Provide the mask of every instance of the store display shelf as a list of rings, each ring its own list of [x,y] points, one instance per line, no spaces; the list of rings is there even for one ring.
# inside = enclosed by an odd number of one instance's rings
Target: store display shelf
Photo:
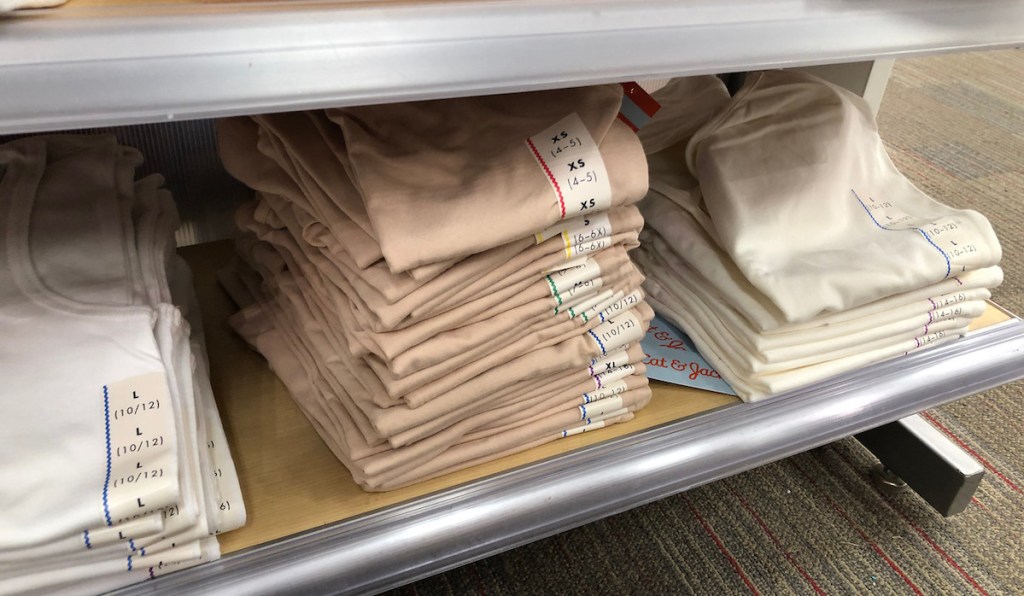
[[[127,589],[154,593],[194,593],[371,592],[403,584],[711,481],[723,478],[1024,376],[1024,323],[993,306],[977,324],[977,329],[959,341],[881,364],[755,404],[740,403],[733,397],[654,383],[654,400],[632,422],[551,443],[533,450],[396,491],[374,494],[361,491],[313,432],[262,359],[231,333],[224,321],[233,306],[216,284],[215,272],[230,256],[230,244],[221,242],[181,250],[194,267],[211,357],[213,383],[243,486],[250,521],[247,528],[221,536],[224,559]]]
[[[854,61],[918,53],[1013,45],[1024,41],[1024,4],[1014,0],[963,2],[956,0],[822,0],[641,1],[586,0],[554,3],[541,0],[499,1],[494,0],[379,2],[144,2],[75,0],[63,8],[17,14],[0,20],[0,134],[371,103],[560,87],[622,80]]]

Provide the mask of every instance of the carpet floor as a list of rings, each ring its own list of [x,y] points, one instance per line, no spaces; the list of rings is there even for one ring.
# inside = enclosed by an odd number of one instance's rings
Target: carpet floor
[[[912,492],[886,497],[868,479],[875,459],[854,440],[848,439],[677,495],[400,588],[395,594],[650,594],[673,593],[728,594],[850,594],[1010,594],[1024,592],[1024,531],[1024,387],[1018,382],[924,413],[930,422],[969,450],[988,470],[980,489],[965,513],[944,519]],[[979,210],[991,219],[1002,242],[1006,280],[993,297],[1012,312],[1024,313],[1024,77],[1024,52],[1012,50],[909,59],[897,62],[879,113],[879,127],[897,166],[923,190],[947,204]]]

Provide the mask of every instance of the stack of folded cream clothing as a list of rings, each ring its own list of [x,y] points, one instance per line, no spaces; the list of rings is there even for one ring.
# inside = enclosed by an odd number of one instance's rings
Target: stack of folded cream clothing
[[[240,269],[224,283],[245,308],[231,320],[239,332],[266,357],[330,448],[366,490],[388,490],[503,456],[563,436],[630,419],[650,398],[639,342],[653,314],[640,288],[643,278],[626,253],[637,246],[643,220],[635,204],[647,191],[646,161],[638,138],[617,119],[621,87],[603,87],[230,119],[219,122],[219,147],[227,170],[257,191],[257,199],[238,212]]]
[[[685,330],[722,376],[744,399],[755,400],[962,336],[970,322],[983,313],[990,289],[1001,283],[1000,246],[988,221],[975,211],[950,208],[925,195],[895,169],[883,146],[870,110],[861,98],[807,74],[772,71],[752,75],[736,96],[709,103],[696,117],[707,122],[693,134],[688,126],[673,144],[651,155],[651,191],[641,207],[652,230],[644,231],[644,247],[637,257],[647,276],[645,287],[656,310]]]
[[[22,139],[0,146],[0,330],[0,376],[5,380],[0,395],[0,484],[0,593],[100,593],[219,557],[215,534],[240,527],[246,519],[239,486],[212,394],[189,272],[173,253],[173,233],[178,224],[174,203],[157,175],[134,181],[140,153],[118,145],[112,136],[55,136]]]

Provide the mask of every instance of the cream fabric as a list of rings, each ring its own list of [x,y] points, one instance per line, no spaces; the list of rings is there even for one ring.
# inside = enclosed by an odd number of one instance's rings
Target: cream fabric
[[[67,0],[2,0],[0,3],[0,13],[8,12],[12,12],[16,10],[50,8],[57,7],[67,2]]]
[[[778,307],[787,322],[805,322],[823,313],[838,312],[997,264],[1002,252],[989,222],[975,211],[952,209],[926,196],[895,169],[883,146],[870,110],[864,100],[847,91],[803,73],[792,71],[770,71],[752,75],[730,103],[696,133],[686,149],[687,167],[698,177],[706,206],[717,233],[717,241],[747,279]]]
[[[662,152],[683,140],[687,140],[715,113],[729,102],[730,95],[723,81],[714,75],[683,77],[673,79],[665,86],[652,93],[653,98],[661,106],[648,123],[638,130],[637,134],[648,156]],[[653,170],[650,177],[654,178]]]
[[[658,252],[670,263],[684,261],[725,300],[745,318],[753,328],[765,333],[787,333],[792,330],[845,321],[876,312],[963,291],[997,287],[1002,281],[1003,271],[996,266],[975,270],[866,305],[840,312],[820,315],[808,323],[792,324],[785,322],[785,315],[766,297],[748,281],[727,254],[718,247],[708,229],[714,229],[711,220],[690,201],[686,209],[679,208],[683,201],[670,201],[656,191],[651,191],[641,205],[646,221],[657,236],[648,235],[647,239],[659,248]]]
[[[640,209],[650,226],[635,257],[647,276],[644,286],[658,312],[684,329],[722,376],[746,400],[756,400],[956,338],[985,310],[990,289],[1001,283],[1000,248],[989,224],[980,214],[941,206],[915,188],[892,166],[878,136],[873,119],[861,99],[806,74],[772,71],[751,76],[738,94],[713,113],[712,91],[676,123],[677,132],[659,130],[650,144],[651,188]]]

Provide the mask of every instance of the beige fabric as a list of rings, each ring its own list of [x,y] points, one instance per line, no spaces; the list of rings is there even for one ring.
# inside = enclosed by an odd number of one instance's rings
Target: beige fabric
[[[351,435],[344,420],[331,415],[324,406],[325,398],[309,380],[316,373],[291,350],[295,346],[287,335],[274,328],[257,306],[240,312],[231,319],[239,332],[264,353],[321,436],[339,459],[351,469],[356,480],[369,490],[383,490],[418,481],[518,451],[558,438],[559,432],[585,423],[579,407],[584,401],[579,394],[566,391],[548,397],[504,405],[465,420],[420,442],[398,449],[356,449],[356,456],[346,438]],[[628,411],[638,409],[648,402],[651,394],[641,373],[626,378],[626,390],[619,394],[616,405]],[[487,421],[507,421],[484,431],[470,432]],[[594,402],[589,413],[598,416],[608,413],[601,409],[602,400]],[[608,424],[628,419],[629,415],[621,414],[604,422]]]
[[[584,89],[229,119],[218,122],[219,148],[228,171],[257,190],[257,200],[238,211],[237,221],[246,234],[237,244],[242,266],[224,284],[247,305],[230,323],[268,359],[322,437],[359,483],[370,490],[385,490],[444,473],[574,433],[626,420],[650,399],[638,342],[653,315],[640,288],[643,278],[626,253],[637,246],[643,219],[634,204],[647,189],[646,164],[638,138],[616,120],[622,89],[612,85]],[[574,112],[585,124],[606,164],[612,206],[604,213],[564,221],[557,197],[525,140]]]
[[[723,81],[713,74],[704,76],[682,77],[673,79],[665,86],[652,93],[652,98],[659,103],[660,108],[646,125],[639,129],[637,133],[646,153],[650,156],[679,143],[686,141],[712,116],[729,102],[730,95]],[[655,178],[652,170],[651,179]]]
[[[524,140],[576,112],[599,147],[609,176],[613,206],[639,201],[647,187],[646,162],[636,136],[616,118],[621,101],[621,88],[616,85],[603,86],[528,93],[406,103],[328,110],[327,115],[342,127],[353,174],[389,267],[396,271],[445,260],[463,257],[531,235],[562,219],[557,196]]]
[[[438,317],[432,317],[403,331],[381,334],[366,331],[346,293],[337,286],[345,284],[346,278],[331,274],[331,263],[306,244],[296,240],[288,232],[261,225],[249,217],[250,210],[244,209],[239,212],[239,222],[244,228],[254,232],[260,237],[286,250],[291,257],[307,266],[311,263],[309,278],[317,290],[316,294],[326,310],[338,313],[350,340],[349,347],[355,354],[376,353],[385,358],[398,355],[403,350],[449,329],[454,325],[463,325],[478,322],[496,306],[512,308],[549,299],[551,295],[550,283],[539,275],[533,281],[526,279],[507,288],[516,294],[510,296],[505,292],[486,294]],[[594,258],[603,271],[616,271],[627,265],[627,260],[622,249],[595,252]],[[547,259],[538,264],[532,264],[532,268],[539,269],[551,260]],[[446,275],[431,283],[445,283]],[[518,273],[509,277],[515,279],[523,275]],[[632,240],[634,232],[629,232],[627,239]],[[503,302],[495,298],[507,298]]]
[[[259,140],[259,127],[254,121],[246,117],[220,119],[216,121],[218,152],[225,167],[231,175],[257,191],[284,197],[304,211],[308,218],[301,237],[316,247],[329,243],[326,237],[334,240],[333,247],[343,247],[360,268],[365,268],[382,259],[380,249],[375,239],[353,222],[340,210],[327,212],[332,216],[329,220],[315,210],[299,186],[280,165],[260,152],[257,147]]]
[[[372,239],[375,257],[379,252],[376,234],[371,227],[360,197],[344,169],[344,159],[340,165],[318,131],[317,120],[324,120],[323,115],[317,112],[280,114],[252,117],[259,127],[257,147],[258,151],[273,160],[296,182],[314,209],[330,212],[339,208],[347,220],[346,225],[350,222]],[[411,269],[397,280],[399,290],[410,282],[429,280],[455,263],[454,259]],[[359,254],[365,249],[367,259],[370,255],[366,238],[355,233],[352,253]],[[381,291],[388,291],[393,281],[381,287]],[[341,235],[340,239],[346,243],[349,236]],[[373,279],[382,278],[377,274]]]
[[[592,358],[602,355],[602,348],[595,339],[573,332],[571,337],[556,344],[531,351],[501,367],[491,369],[450,390],[444,390],[450,381],[446,378],[433,385],[425,386],[403,397],[403,401],[416,407],[412,408],[389,397],[381,381],[362,360],[354,357],[335,343],[336,348],[323,350],[324,362],[338,362],[342,366],[335,372],[350,383],[357,382],[364,391],[349,391],[355,398],[365,400],[360,405],[381,435],[388,436],[451,410],[472,403],[476,397],[495,392],[529,376],[539,376],[581,366]],[[277,285],[276,291],[288,301],[283,311],[293,318],[290,323],[329,344],[333,338],[325,332],[324,315],[308,297],[312,293],[306,290],[307,276],[293,276],[285,266],[286,259],[269,245],[254,245],[252,258],[266,282]],[[640,301],[632,306],[645,324],[654,314]],[[595,318],[583,328],[591,329],[602,323]],[[382,410],[373,402],[394,406]]]
[[[526,242],[527,248],[509,259],[506,251],[479,255],[459,263],[397,304],[367,303],[353,285],[349,283],[350,278],[323,255],[310,251],[305,243],[296,241],[294,236],[300,225],[290,216],[289,203],[279,203],[280,221],[259,222],[254,215],[258,207],[243,208],[239,211],[237,219],[240,226],[273,243],[288,247],[293,254],[304,253],[316,263],[316,269],[330,282],[324,289],[325,296],[330,296],[335,308],[349,310],[354,321],[352,330],[367,350],[391,357],[431,336],[460,322],[466,322],[499,305],[505,308],[520,306],[530,299],[540,298],[551,292],[541,276],[548,269],[562,265],[566,262],[563,240],[557,237],[536,245],[532,239]],[[637,245],[638,230],[644,223],[636,207],[626,207],[608,214],[612,227],[624,230],[610,237],[609,242],[630,248]],[[460,295],[450,297],[448,306],[432,309],[440,312],[427,312],[420,304],[452,289],[461,290]],[[419,329],[412,329],[404,334],[373,335],[395,330],[393,326],[398,320],[405,329],[432,319],[436,320]],[[275,223],[285,225],[287,229],[276,229]],[[368,335],[358,335],[362,330]],[[532,286],[528,294],[523,292]]]
[[[507,336],[477,345],[475,349],[466,351],[411,374],[402,376],[393,374],[378,359],[368,358],[368,362],[392,397],[403,396],[408,403],[413,404],[443,392],[445,387],[452,387],[478,373],[498,365],[523,352],[553,344],[580,333],[582,329],[599,324],[598,315],[605,307],[609,307],[623,299],[630,292],[637,291],[636,300],[643,300],[639,289],[644,277],[631,265],[632,271],[611,278],[611,287],[606,295],[601,297],[593,312],[585,316],[572,317],[569,313],[563,313],[554,321],[549,315],[531,326],[521,325],[521,331],[512,330]],[[453,347],[445,346],[445,350],[452,351]]]
[[[16,10],[49,8],[59,6],[67,2],[67,0],[0,0],[0,14],[7,12],[12,12]]]

